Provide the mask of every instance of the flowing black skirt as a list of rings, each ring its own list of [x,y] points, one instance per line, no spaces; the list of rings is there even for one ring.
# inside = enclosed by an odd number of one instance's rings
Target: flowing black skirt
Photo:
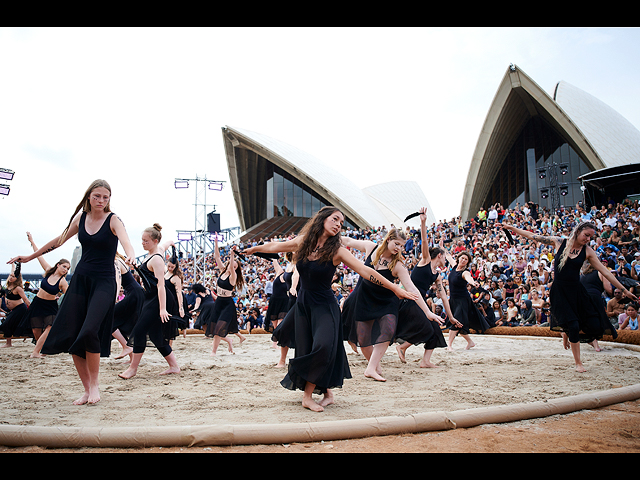
[[[450,330],[456,331],[464,335],[468,335],[472,329],[479,333],[483,333],[490,328],[490,326],[481,311],[476,306],[469,295],[462,297],[456,297],[452,296],[449,301],[453,316],[456,320],[462,324],[461,329],[451,325]]]
[[[555,280],[550,290],[550,319],[549,324],[552,331],[566,332],[571,343],[588,343],[602,338],[604,334],[617,335],[617,333],[606,316],[602,314],[602,308],[588,292],[581,282],[563,282]]]
[[[50,355],[66,352],[85,358],[87,353],[99,353],[103,357],[108,357],[110,353],[112,327],[116,294],[116,280],[112,277],[92,277],[75,273],[64,296],[57,315],[42,349],[41,354]]]
[[[28,313],[28,307],[23,302],[9,312],[0,326],[0,333],[2,333],[5,338],[9,338],[21,336],[20,331],[21,330],[20,326],[24,319]],[[30,332],[21,332],[26,336],[32,336]]]
[[[112,332],[118,329],[125,339],[128,339],[140,315],[145,298],[144,289],[135,289],[128,293],[127,293],[124,299],[123,299],[115,305]]]
[[[214,303],[212,308],[208,307],[200,312],[200,317],[204,325],[206,325],[205,334],[208,338],[214,336],[225,337],[231,333],[239,333],[239,328],[237,318],[237,309],[233,297],[226,297],[218,296]]]
[[[431,350],[437,348],[443,348],[448,347],[438,322],[430,320],[419,305],[414,300],[405,300],[401,301],[399,312],[398,323],[396,331],[396,341],[400,341],[408,342],[414,345],[424,344],[425,350]]]
[[[294,322],[295,348],[295,357],[289,360],[288,372],[280,385],[291,390],[304,390],[307,382],[316,385],[314,393],[325,393],[329,389],[342,387],[344,379],[352,378],[343,341],[339,306],[330,290],[327,295],[325,303],[310,302],[305,304],[305,293],[301,291],[298,300],[290,313]],[[287,323],[288,315],[280,325]]]

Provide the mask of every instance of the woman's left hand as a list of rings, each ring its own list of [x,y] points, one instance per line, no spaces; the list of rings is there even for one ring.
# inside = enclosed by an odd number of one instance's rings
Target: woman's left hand
[[[160,309],[160,317],[162,321],[162,323],[166,323],[169,321],[170,317],[168,312],[166,309],[162,309],[161,311]]]

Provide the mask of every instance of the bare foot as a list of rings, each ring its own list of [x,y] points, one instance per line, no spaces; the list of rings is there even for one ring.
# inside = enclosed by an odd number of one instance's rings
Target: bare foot
[[[421,362],[417,365],[421,368],[441,368],[441,367],[437,365],[430,362],[426,362],[420,361]]]
[[[348,342],[348,343],[351,347],[353,351],[357,354],[359,354],[356,344],[352,342]]]
[[[581,364],[576,364],[576,371],[580,373],[583,373],[587,371],[587,369],[580,363]]]
[[[120,355],[116,356],[115,359],[119,359],[124,358],[124,357],[133,353],[133,348],[131,347],[125,347]]]
[[[39,353],[32,353],[30,356],[30,358],[45,358],[46,356],[46,355]]]
[[[275,367],[276,368],[285,368],[286,364],[285,362],[278,362]]]
[[[386,382],[386,379],[379,374],[376,370],[370,369],[366,369],[364,373],[364,377],[371,378],[377,381]]]
[[[91,387],[90,389],[89,396],[87,400],[87,404],[95,404],[99,402],[101,400],[99,391],[97,387]]]
[[[324,408],[311,399],[307,399],[303,398],[302,405],[303,407],[315,412],[323,412]]]
[[[137,371],[137,369],[134,369],[130,367],[122,373],[118,375],[121,378],[125,379],[129,379],[136,375]]]
[[[170,367],[166,370],[159,375],[164,375],[175,374],[180,373],[180,368],[177,366],[173,367]]]
[[[476,346],[476,344],[472,341],[470,341],[465,348],[466,350],[470,350],[472,348]]]
[[[569,339],[567,335],[563,333],[562,336],[562,338],[563,346],[565,350],[569,350],[570,348],[570,344]]]
[[[82,405],[86,404],[88,400],[89,395],[88,391],[87,393],[86,391],[84,395],[73,402],[73,405]]]
[[[325,407],[329,405],[334,404],[334,398],[333,394],[329,389],[324,395],[322,400],[319,403],[320,406]]]
[[[405,353],[403,347],[402,349],[401,345],[396,345],[396,350],[398,354],[399,358],[402,363],[406,363]]]
[[[594,342],[590,342],[590,345],[593,346],[596,352],[600,352],[602,351],[601,348],[600,348],[597,340],[592,341]]]

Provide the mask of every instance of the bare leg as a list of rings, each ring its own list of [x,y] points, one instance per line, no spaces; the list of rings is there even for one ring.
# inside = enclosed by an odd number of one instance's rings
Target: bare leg
[[[332,391],[328,388],[327,391],[324,395],[322,400],[318,403],[321,407],[325,407],[334,403],[334,397]]]
[[[386,380],[381,374],[380,362],[382,357],[385,353],[389,345],[389,342],[383,342],[373,346],[373,350],[370,357],[368,365],[364,373],[365,377],[372,378],[378,381],[386,382]]]
[[[169,364],[169,368],[160,375],[162,375],[175,374],[180,372],[180,369],[174,352],[171,352],[170,354],[165,357],[164,357],[168,364]]]
[[[448,345],[446,349],[446,350],[451,351],[453,351],[452,344],[453,346],[453,341],[454,341],[458,333],[458,331],[450,329],[449,332],[448,341]]]
[[[313,411],[318,412],[323,412],[324,408],[320,405],[315,402],[312,398],[312,394],[315,388],[315,384],[307,382],[303,395],[302,406]]]
[[[100,354],[86,352],[86,359],[76,355],[72,355],[76,369],[79,375],[85,391],[83,396],[73,402],[74,405],[93,404],[100,402],[99,383],[99,372]]]
[[[422,360],[420,362],[418,366],[421,368],[441,368],[434,364],[430,361],[430,359],[432,354],[434,350],[432,349],[428,349],[430,350],[425,349]]]
[[[406,363],[405,353],[406,351],[412,344],[408,342],[405,342],[395,347],[398,354],[399,358],[402,363]]]
[[[587,371],[585,367],[583,365],[581,361],[580,352],[580,343],[578,342],[576,343],[570,343],[571,350],[573,355],[576,367],[576,371],[580,373],[586,372]]]
[[[131,362],[129,366],[126,371],[118,375],[121,378],[125,379],[129,379],[136,375],[139,365],[143,355],[143,353],[132,353],[131,358]]]
[[[129,354],[131,361],[131,355],[133,351],[133,348],[127,345],[127,341],[119,330],[120,329],[116,329],[111,335],[119,342],[122,347],[122,353],[115,357],[115,359],[119,359],[123,358]]]
[[[284,368],[286,365],[286,359],[288,352],[289,348],[287,347],[280,347],[280,357],[279,361],[276,366],[276,368]]]
[[[45,356],[40,353],[43,346],[49,333],[51,327],[49,325],[39,337],[37,340],[35,347],[31,355],[29,356],[32,358],[44,358]]]

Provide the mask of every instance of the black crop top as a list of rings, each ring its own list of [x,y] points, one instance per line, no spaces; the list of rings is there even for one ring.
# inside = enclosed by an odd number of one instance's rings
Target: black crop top
[[[60,290],[59,285],[62,279],[62,277],[59,278],[57,282],[53,285],[52,285],[48,282],[48,278],[51,278],[49,277],[45,277],[41,283],[40,288],[50,295],[57,295],[57,294]]]

